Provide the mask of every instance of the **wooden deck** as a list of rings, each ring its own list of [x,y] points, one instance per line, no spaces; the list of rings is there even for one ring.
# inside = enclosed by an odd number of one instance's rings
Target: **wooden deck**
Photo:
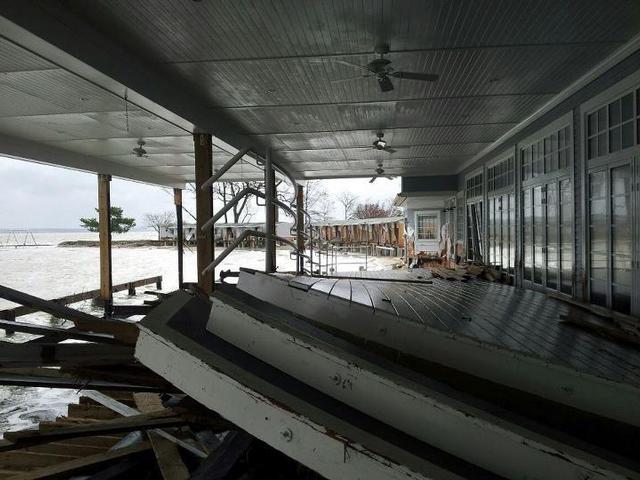
[[[338,298],[369,307],[373,313],[380,311],[423,325],[497,345],[506,349],[532,356],[618,382],[640,386],[640,350],[602,338],[560,322],[561,316],[589,315],[562,302],[535,291],[519,289],[506,285],[481,281],[455,282],[434,278],[425,270],[420,273],[408,272],[355,272],[352,279],[325,278],[279,274],[273,275],[293,286],[303,286],[311,291],[325,293],[328,299]],[[403,278],[413,282],[397,282]]]
[[[428,271],[391,272],[355,273],[352,277],[326,278],[279,273],[269,274],[247,270],[241,272],[238,285],[241,290],[335,331],[341,331],[357,341],[371,342],[399,355],[434,364],[553,402],[635,426],[640,426],[640,352],[637,345],[621,343],[577,327],[563,320],[569,317],[598,324],[604,321],[590,313],[539,292],[481,280],[454,281],[430,277]]]

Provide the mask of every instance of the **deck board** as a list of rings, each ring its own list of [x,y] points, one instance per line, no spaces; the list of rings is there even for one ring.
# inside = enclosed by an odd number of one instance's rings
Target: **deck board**
[[[415,323],[468,337],[574,369],[640,387],[640,351],[634,347],[614,342],[560,322],[561,315],[578,314],[584,318],[592,316],[587,312],[579,311],[564,302],[550,298],[539,292],[515,288],[511,286],[477,280],[466,282],[455,282],[434,278],[427,272],[398,271],[341,273],[342,279],[318,279],[280,275],[285,280],[295,278],[297,282],[311,284],[311,290],[326,293],[329,298],[340,298],[369,307],[374,311],[382,311]],[[430,280],[424,284],[416,283],[419,277]],[[411,282],[399,282],[403,277]]]

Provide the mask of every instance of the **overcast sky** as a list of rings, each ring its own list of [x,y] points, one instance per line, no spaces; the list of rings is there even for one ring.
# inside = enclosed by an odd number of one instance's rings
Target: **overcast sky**
[[[79,218],[95,216],[94,209],[97,205],[97,180],[95,175],[78,171],[17,160],[0,156],[0,229],[71,228],[79,228]],[[169,189],[114,178],[112,182],[111,197],[112,205],[122,207],[126,216],[135,218],[139,227],[144,228],[144,214],[149,213],[157,213],[173,209],[173,198]],[[387,200],[393,198],[400,190],[400,182],[398,178],[391,181],[386,179],[378,179],[374,184],[370,184],[368,179],[326,180],[327,193],[334,199],[341,191],[348,190],[358,195],[362,201],[371,200]],[[195,214],[195,202],[190,194],[184,193],[184,206]],[[339,205],[335,205],[334,216],[340,219],[342,214]],[[256,216],[256,220],[262,220],[261,216]],[[187,214],[184,221],[188,221]]]

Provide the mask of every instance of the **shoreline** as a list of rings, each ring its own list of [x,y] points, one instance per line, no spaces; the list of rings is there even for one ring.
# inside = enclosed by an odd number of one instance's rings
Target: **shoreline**
[[[158,240],[145,239],[141,240],[112,240],[112,247],[157,247],[170,247],[176,244],[175,240]],[[62,241],[55,246],[59,247],[99,247],[99,240],[69,240],[67,241]]]

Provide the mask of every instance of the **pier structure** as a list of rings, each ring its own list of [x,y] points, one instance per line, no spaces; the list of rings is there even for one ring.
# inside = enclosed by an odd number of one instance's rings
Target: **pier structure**
[[[142,464],[166,478],[265,478],[270,463],[285,478],[450,478],[640,478],[637,454],[640,441],[640,340],[640,8],[635,1],[413,2],[313,2],[107,1],[50,3],[7,0],[0,5],[0,154],[97,174],[100,217],[100,298],[111,318],[101,318],[2,286],[1,296],[73,322],[70,329],[14,324],[39,338],[25,344],[1,344],[2,383],[20,385],[89,386],[93,389],[155,394],[162,413],[142,418],[143,410],[93,393],[88,398],[131,420],[111,418],[99,425],[61,432],[11,432],[0,446],[9,472],[36,479],[87,471],[104,479],[130,473]],[[187,183],[196,186],[197,279],[174,292],[159,292],[147,311],[120,311],[111,303],[109,182],[114,176],[172,188],[177,209]],[[404,233],[394,225],[378,243],[411,242],[416,254],[436,251],[452,262],[435,267],[384,272],[336,272],[322,266],[322,250],[331,240],[360,241],[371,232],[354,224],[316,226],[304,205],[304,182],[317,179],[371,177],[372,190],[390,175],[402,178],[396,204],[403,208]],[[252,194],[265,209],[265,229],[247,230],[216,253],[214,232],[226,209]],[[128,432],[90,459],[44,457],[57,441]],[[265,269],[215,273],[222,260],[250,237],[265,243]],[[213,205],[213,185],[220,180],[260,180],[264,189],[247,188],[222,208]],[[277,263],[276,242],[287,244],[297,267],[288,273]],[[290,239],[277,234],[279,214],[291,217]],[[296,195],[291,200],[278,197],[279,181],[289,182]],[[23,463],[37,445],[39,466]]]

